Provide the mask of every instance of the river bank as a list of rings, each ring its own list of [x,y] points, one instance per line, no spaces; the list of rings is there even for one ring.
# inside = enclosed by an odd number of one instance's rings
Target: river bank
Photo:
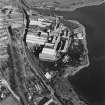
[[[89,53],[90,65],[88,68],[85,68],[78,73],[73,77],[72,77],[71,81],[74,86],[84,95],[91,104],[92,105],[103,105],[105,104],[104,99],[105,95],[104,94],[104,87],[105,89],[104,82],[104,76],[105,70],[104,72],[105,66],[104,67],[105,61],[105,30],[104,32],[105,24],[105,20],[104,22],[105,16],[105,3],[98,6],[90,6],[79,8],[77,10],[70,12],[69,11],[65,12],[58,11],[54,12],[53,10],[53,14],[59,15],[64,17],[64,19],[71,20],[75,20],[79,21],[82,25],[84,25],[86,29],[86,33],[88,52]],[[42,10],[38,10],[41,14],[45,15],[49,15],[51,11]]]

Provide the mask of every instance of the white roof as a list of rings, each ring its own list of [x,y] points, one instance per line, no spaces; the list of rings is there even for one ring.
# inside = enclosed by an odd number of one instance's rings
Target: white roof
[[[45,75],[45,76],[47,79],[51,79],[52,77],[50,73],[49,75],[48,71]]]
[[[52,23],[49,23],[41,21],[37,20],[39,21],[35,20],[31,20],[30,23],[30,25],[39,25],[37,26],[44,27],[52,25],[50,24]]]
[[[40,37],[37,35],[32,34],[28,34],[27,37],[27,39],[46,39],[48,37]]]
[[[42,53],[46,54],[55,55],[56,55],[56,53],[55,49],[45,48],[43,48]]]
[[[45,41],[35,40],[30,40],[32,41],[28,40],[27,39],[27,43],[37,44],[42,45],[44,45]]]
[[[56,61],[57,57],[56,59],[56,56],[48,54],[41,54],[43,53],[39,54],[39,58],[42,60],[47,61]]]
[[[48,39],[44,37],[40,37],[33,35],[29,34],[28,36],[27,34],[26,42],[29,43],[27,42],[34,44],[38,44],[43,45],[47,40]]]
[[[55,61],[56,59],[56,51],[53,49],[47,48],[43,48],[43,50],[41,54],[39,54],[39,58],[42,60],[46,60]]]

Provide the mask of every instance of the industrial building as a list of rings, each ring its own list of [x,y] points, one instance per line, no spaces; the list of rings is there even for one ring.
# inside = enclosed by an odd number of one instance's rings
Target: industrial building
[[[26,40],[27,44],[31,47],[43,46],[42,50],[39,54],[39,58],[40,60],[49,61],[56,61],[61,57],[59,56],[58,56],[60,52],[62,53],[66,53],[68,48],[70,44],[70,33],[68,29],[63,24],[59,24],[61,23],[57,21],[59,20],[55,20],[56,24],[54,25],[52,21],[52,23],[50,22],[47,21],[49,20],[40,19],[40,18],[36,20],[31,20],[30,25],[34,25],[39,27],[37,31],[36,29],[36,32],[28,32]],[[43,31],[43,29],[41,29],[42,27],[46,29],[46,31]],[[55,26],[53,27],[52,25],[53,25]],[[53,28],[51,28],[52,26]]]

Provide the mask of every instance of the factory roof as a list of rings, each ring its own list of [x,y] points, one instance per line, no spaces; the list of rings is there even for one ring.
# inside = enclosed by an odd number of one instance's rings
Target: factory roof
[[[30,25],[37,25],[41,27],[46,27],[51,25],[51,22],[45,21],[44,19],[38,18],[37,20],[33,19],[30,20]]]

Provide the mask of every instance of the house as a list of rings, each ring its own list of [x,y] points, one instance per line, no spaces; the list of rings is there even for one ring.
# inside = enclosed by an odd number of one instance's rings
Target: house
[[[46,61],[50,60],[51,61],[56,61],[57,58],[56,57],[57,53],[55,49],[54,48],[54,44],[50,45],[49,43],[47,46],[46,44],[42,51],[43,52],[39,54],[39,58],[42,60]]]
[[[62,53],[66,53],[69,45],[70,45],[70,35],[69,31],[66,26],[65,27],[62,23],[57,29],[50,30],[50,29],[51,28],[46,26],[49,26],[53,24],[54,23],[52,23],[47,20],[42,18],[37,18],[39,19],[34,20],[36,19],[31,19],[31,20],[30,24],[33,25],[35,25],[39,27],[36,31],[32,33],[33,32],[28,32],[27,36],[26,41],[29,45],[32,45],[36,48],[34,49],[37,53],[39,47],[40,48],[41,46],[41,50],[42,51],[38,52],[39,59],[43,61],[52,61],[50,62],[57,61],[60,57],[61,59],[60,52]],[[45,27],[46,28],[47,27],[47,29],[46,31],[41,30],[42,27]]]
[[[36,19],[31,19],[30,21],[30,25],[35,25],[41,27],[46,27],[51,25],[51,22],[44,21],[44,19],[38,18],[39,19],[34,20]]]
[[[42,32],[42,34],[41,32],[39,36],[37,32],[35,33],[28,33],[27,35],[26,42],[29,43],[36,45],[36,44],[40,45],[44,45],[47,40],[47,33]]]

